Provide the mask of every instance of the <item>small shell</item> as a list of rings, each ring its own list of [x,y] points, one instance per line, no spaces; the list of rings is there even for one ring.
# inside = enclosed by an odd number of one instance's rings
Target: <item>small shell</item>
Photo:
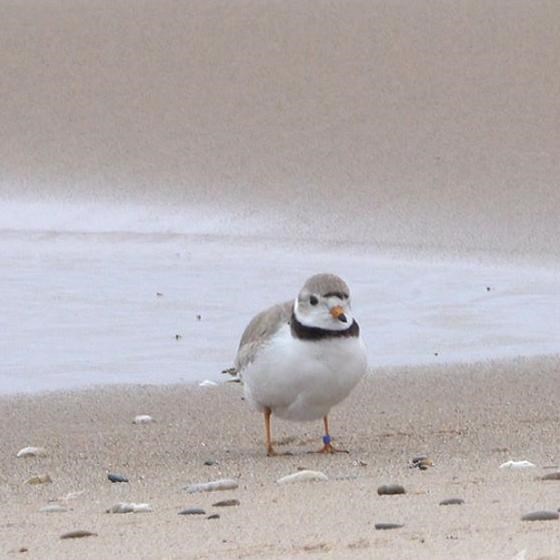
[[[138,415],[133,419],[133,424],[146,424],[151,423],[155,421],[151,416],[147,415]]]
[[[277,484],[282,484],[298,482],[309,481],[324,481],[328,480],[328,476],[319,471],[303,470],[283,477],[277,480]]]
[[[24,484],[35,485],[47,483],[52,483],[52,479],[48,473],[44,473],[46,474],[42,474],[34,476],[33,476],[24,481]]]
[[[203,381],[199,383],[199,387],[211,387],[216,386],[219,384],[215,382],[210,380],[203,380]]]
[[[134,503],[130,503],[122,502],[116,504],[107,510],[106,509],[107,513],[139,513],[152,512],[153,510],[149,504],[145,503],[140,503],[138,504]]]
[[[56,503],[52,503],[45,506],[39,509],[39,512],[45,513],[49,513],[66,512],[68,508],[66,508],[60,504]]]
[[[532,468],[536,467],[536,465],[526,460],[519,461],[515,461],[511,460],[500,465],[500,469],[506,468],[513,469],[519,469]]]
[[[20,458],[33,457],[44,457],[48,454],[45,449],[41,447],[36,447],[30,446],[21,449],[17,454],[16,457]]]
[[[225,490],[230,490],[238,488],[238,482],[233,479],[219,479],[221,480],[212,481],[205,483],[198,483],[190,485],[184,488],[188,493],[209,492]]]

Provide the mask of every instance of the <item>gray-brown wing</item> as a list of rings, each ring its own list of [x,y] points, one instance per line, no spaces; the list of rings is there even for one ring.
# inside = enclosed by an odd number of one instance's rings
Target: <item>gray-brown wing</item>
[[[258,350],[265,342],[279,330],[282,325],[290,319],[293,307],[293,301],[276,305],[256,315],[249,323],[242,335],[235,361],[235,367],[238,373],[253,361]]]

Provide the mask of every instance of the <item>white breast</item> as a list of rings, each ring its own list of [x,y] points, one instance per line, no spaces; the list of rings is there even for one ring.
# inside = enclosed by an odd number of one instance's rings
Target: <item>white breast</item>
[[[301,340],[292,337],[289,325],[285,325],[267,344],[260,348],[255,360],[242,371],[246,398],[262,411],[267,407],[271,409],[274,415],[287,419],[300,421],[315,420],[327,415],[330,408],[345,399],[366,372],[367,362],[365,347],[360,337],[341,337],[316,340]]]

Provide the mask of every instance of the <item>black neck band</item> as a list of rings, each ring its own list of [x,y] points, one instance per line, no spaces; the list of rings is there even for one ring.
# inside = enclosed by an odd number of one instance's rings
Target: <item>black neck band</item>
[[[292,312],[290,323],[292,336],[304,340],[318,340],[330,338],[339,338],[358,337],[360,332],[358,323],[354,320],[348,328],[343,330],[331,330],[315,327],[311,327],[304,325],[296,318],[295,313]]]

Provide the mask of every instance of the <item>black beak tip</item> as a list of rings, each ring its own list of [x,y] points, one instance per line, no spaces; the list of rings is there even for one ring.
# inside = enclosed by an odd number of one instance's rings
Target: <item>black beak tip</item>
[[[345,314],[341,314],[338,316],[338,320],[344,323],[347,323],[348,321],[348,320]]]

